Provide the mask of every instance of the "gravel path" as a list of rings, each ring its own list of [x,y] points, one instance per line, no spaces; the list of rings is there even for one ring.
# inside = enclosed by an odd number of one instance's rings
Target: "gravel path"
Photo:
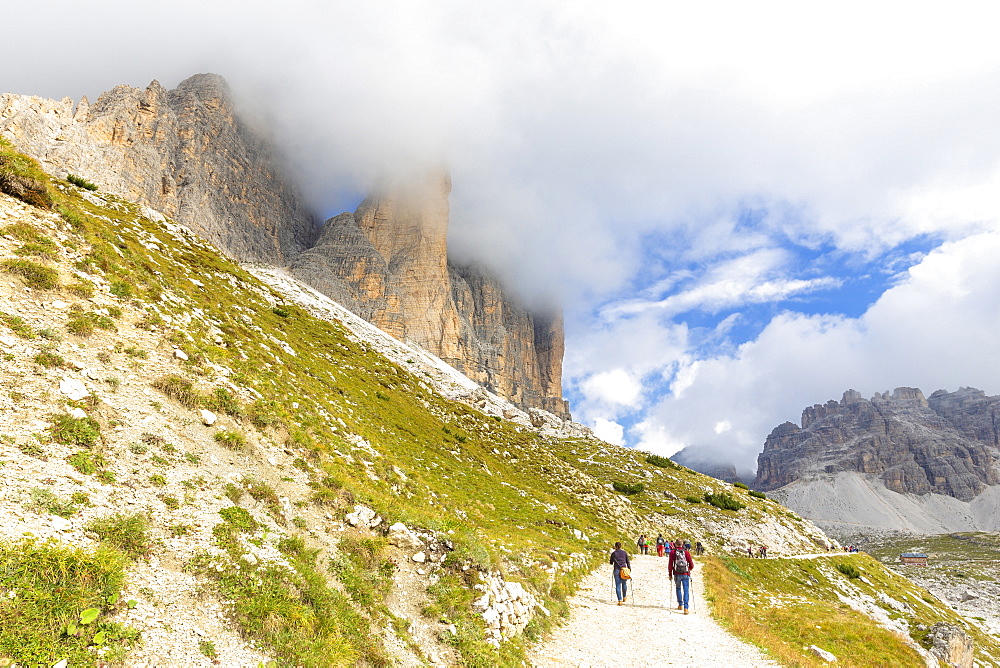
[[[531,652],[530,661],[535,666],[599,667],[632,664],[647,666],[725,666],[730,668],[746,666],[776,666],[781,665],[765,657],[759,649],[731,635],[708,615],[697,561],[693,577],[692,613],[686,616],[676,608],[676,600],[667,570],[668,559],[651,556],[632,556],[634,593],[630,590],[627,603],[619,608],[616,603],[610,566],[601,567],[584,579],[578,592],[570,600],[570,620]]]

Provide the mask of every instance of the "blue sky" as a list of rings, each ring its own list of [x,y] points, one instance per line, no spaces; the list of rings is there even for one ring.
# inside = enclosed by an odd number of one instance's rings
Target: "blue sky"
[[[8,49],[34,57],[0,62],[0,88],[51,97],[94,95],[121,83],[144,87],[154,77],[169,87],[195,72],[220,72],[258,121],[276,134],[314,206],[327,213],[348,209],[381,178],[447,164],[453,176],[450,251],[492,265],[523,299],[537,306],[560,302],[566,313],[565,387],[576,418],[612,440],[667,455],[688,444],[750,470],[771,428],[852,388],[868,395],[901,386],[954,390],[966,384],[1000,395],[1000,131],[1000,51],[991,2],[952,2],[930,10],[905,2],[602,2],[413,0],[321,3],[291,0],[277,10],[269,3],[179,1],[171,5],[95,0],[82,11],[66,1],[42,0],[18,8],[22,25],[46,25],[43,39],[33,31],[7,31]],[[73,22],[51,21],[71,7]]]

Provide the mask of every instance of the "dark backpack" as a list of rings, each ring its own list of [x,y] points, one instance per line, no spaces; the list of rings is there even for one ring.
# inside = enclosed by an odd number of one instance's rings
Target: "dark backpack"
[[[675,575],[683,575],[688,574],[690,570],[686,551],[682,550],[678,550],[675,552],[673,569]]]

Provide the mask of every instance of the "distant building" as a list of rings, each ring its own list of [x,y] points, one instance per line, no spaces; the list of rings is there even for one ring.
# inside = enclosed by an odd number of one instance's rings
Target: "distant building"
[[[902,564],[928,565],[928,555],[923,553],[901,553],[899,559]]]

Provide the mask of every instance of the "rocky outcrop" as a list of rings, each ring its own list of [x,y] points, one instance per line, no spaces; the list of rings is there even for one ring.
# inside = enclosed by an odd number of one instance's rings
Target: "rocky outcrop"
[[[800,426],[787,422],[775,428],[768,437],[758,461],[757,488],[772,490],[809,476],[854,472],[877,476],[888,490],[904,494],[940,494],[969,502],[989,486],[1000,484],[997,443],[1000,420],[1000,397],[988,397],[979,390],[964,388],[954,393],[937,391],[928,399],[916,388],[897,388],[891,395],[887,392],[865,400],[854,390],[846,392],[840,402],[832,401],[804,409]]]
[[[697,472],[731,483],[744,482],[733,463],[728,463],[719,458],[706,455],[695,446],[688,446],[669,457],[674,462]]]
[[[505,292],[499,281],[481,267],[450,263],[446,252],[451,182],[446,172],[434,172],[410,183],[394,184],[365,200],[355,212],[341,214],[327,221],[315,246],[296,257],[290,265],[291,273],[402,341],[410,341],[435,354],[489,390],[526,407],[539,407],[562,418],[569,418],[568,406],[560,395],[564,338],[561,315],[557,310],[547,313],[531,313]]]
[[[10,94],[0,95],[0,133],[19,149],[39,159],[47,170],[62,177],[71,172],[99,185],[102,189],[147,205],[184,224],[240,260],[257,260],[278,264],[313,244],[318,226],[295,187],[283,175],[274,150],[265,137],[238,115],[227,83],[218,75],[200,74],[188,78],[172,91],[154,81],[144,90],[123,85],[102,94],[92,106],[85,97],[75,108],[69,97],[60,101]]]
[[[391,184],[364,201],[355,212],[339,215],[320,227],[291,181],[284,177],[273,146],[237,110],[226,82],[218,75],[202,74],[185,79],[175,90],[167,90],[154,80],[145,90],[121,85],[101,95],[93,106],[84,98],[76,107],[68,97],[60,101],[10,94],[0,95],[0,133],[59,177],[72,173],[100,185],[101,189],[147,205],[184,224],[239,260],[291,266],[292,273],[400,340],[414,342],[451,364],[488,389],[526,407],[538,407],[568,420],[568,406],[561,396],[563,333],[560,312],[531,313],[505,293],[498,281],[480,268],[450,264],[447,253],[450,177],[441,170],[415,183]]]

